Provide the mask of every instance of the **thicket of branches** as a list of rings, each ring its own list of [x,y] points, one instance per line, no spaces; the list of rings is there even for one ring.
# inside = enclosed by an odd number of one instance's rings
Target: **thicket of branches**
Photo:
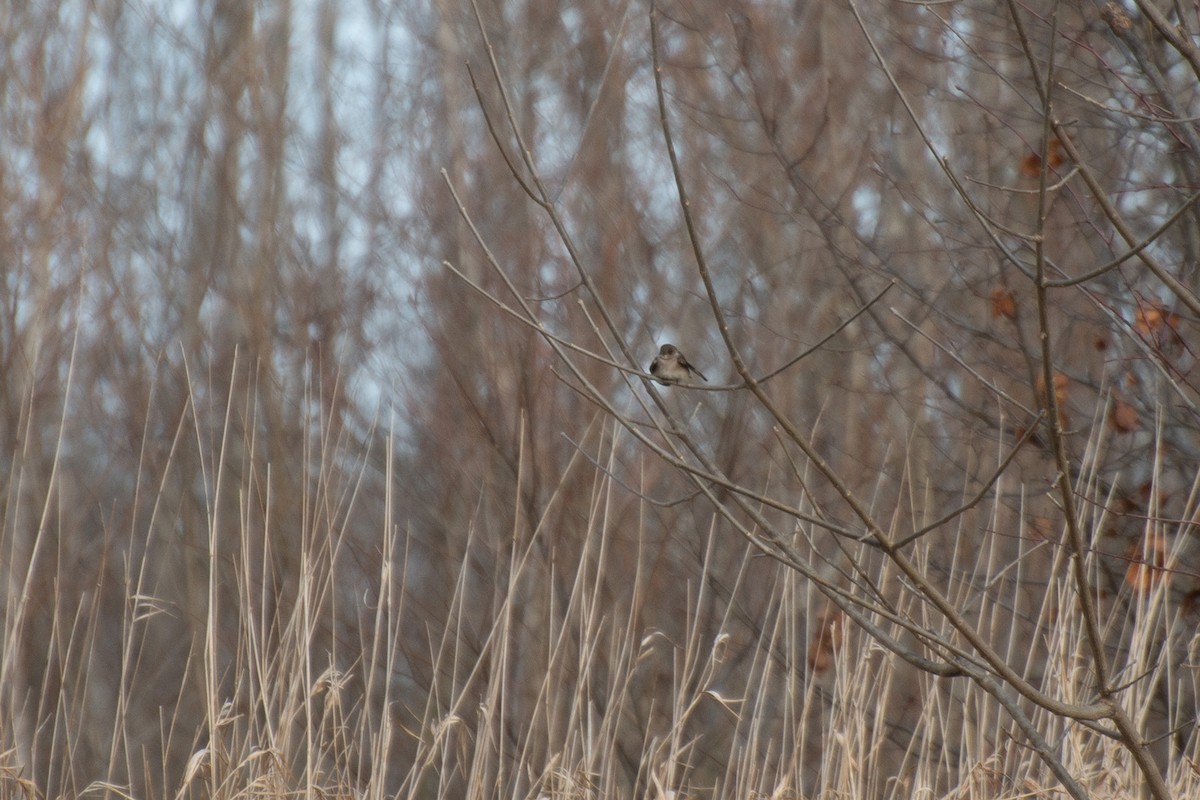
[[[484,2],[259,4],[214,0],[171,12],[135,3],[13,10],[0,17],[2,358],[0,786],[30,796],[281,796],[295,792],[414,797],[854,797],[1189,796],[1200,790],[1199,414],[1195,351],[1200,320],[1200,19],[1175,4],[852,0],[799,3]],[[664,388],[644,373],[660,343],[675,342],[711,382]]]

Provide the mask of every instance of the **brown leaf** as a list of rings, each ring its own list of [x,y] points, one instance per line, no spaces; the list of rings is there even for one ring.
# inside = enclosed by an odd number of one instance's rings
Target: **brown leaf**
[[[1062,428],[1069,428],[1069,417],[1065,409],[1067,404],[1069,380],[1066,375],[1060,372],[1055,372],[1053,376],[1054,396],[1059,414],[1059,423]],[[1046,392],[1044,379],[1040,372],[1037,377],[1037,394],[1042,408],[1047,408],[1049,404]]]
[[[1053,373],[1054,398],[1059,405],[1064,405],[1067,399],[1069,380],[1066,375],[1060,372]],[[1046,400],[1045,384],[1044,377],[1039,373],[1037,377],[1037,389],[1039,397],[1044,401]]]
[[[1056,537],[1054,521],[1046,517],[1037,516],[1028,520],[1027,533],[1030,538],[1035,541],[1053,541]]]
[[[1143,300],[1139,296],[1138,305],[1134,308],[1133,329],[1143,338],[1147,339],[1158,349],[1160,354],[1167,356],[1179,354],[1183,346],[1183,337],[1180,332],[1180,315],[1171,313],[1170,309],[1159,302]]]
[[[1135,406],[1121,399],[1117,399],[1110,408],[1109,421],[1112,428],[1119,433],[1129,433],[1139,428],[1139,416]]]
[[[841,612],[829,606],[819,616],[815,631],[810,640],[807,662],[810,670],[813,674],[822,674],[832,666],[834,657],[842,641],[844,623]]]
[[[1163,323],[1163,314],[1161,309],[1155,306],[1147,306],[1139,305],[1135,310],[1135,321],[1134,326],[1136,331],[1142,334],[1147,335],[1151,334],[1159,329]]]
[[[1132,546],[1129,552],[1131,561],[1126,576],[1126,583],[1136,591],[1143,592],[1151,589],[1166,576],[1167,552],[1167,544],[1166,537],[1158,533],[1150,533],[1143,537],[1142,547]]]
[[[1016,319],[1017,313],[1017,308],[1015,295],[1003,286],[996,286],[991,293],[991,310],[993,318],[1003,317],[1012,320]]]
[[[1057,170],[1066,163],[1066,158],[1061,141],[1056,136],[1050,143],[1047,149],[1047,165],[1050,170]],[[1038,177],[1041,171],[1042,163],[1042,155],[1038,153],[1030,153],[1021,160],[1019,168],[1021,173],[1029,177]]]
[[[1178,331],[1179,317],[1159,302],[1139,301],[1135,309],[1134,328],[1138,333],[1160,345],[1183,342]]]
[[[1061,141],[1056,138],[1050,142],[1048,150],[1048,167],[1052,170],[1056,170],[1065,163],[1065,158]]]
[[[1030,153],[1021,160],[1020,165],[1020,172],[1029,177],[1036,177],[1040,174],[1041,166],[1041,157],[1036,153]]]

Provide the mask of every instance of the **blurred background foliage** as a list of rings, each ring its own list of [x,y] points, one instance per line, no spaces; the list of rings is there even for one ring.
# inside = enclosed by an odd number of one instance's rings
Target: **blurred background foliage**
[[[442,265],[447,261],[499,301],[512,301],[446,189],[453,184],[487,245],[553,334],[599,352],[595,299],[582,290],[564,242],[509,168],[520,160],[469,2],[18,3],[0,13],[0,366],[4,655],[0,739],[5,769],[57,797],[104,780],[143,796],[167,796],[183,783],[191,755],[225,733],[251,741],[307,690],[271,685],[267,663],[247,672],[249,638],[306,666],[304,687],[333,667],[353,697],[340,723],[368,738],[388,723],[401,733],[343,765],[346,785],[420,793],[411,772],[431,720],[488,702],[494,678],[505,688],[493,731],[462,716],[471,741],[503,742],[482,773],[521,786],[575,725],[580,691],[598,716],[621,706],[606,767],[630,793],[646,791],[645,746],[668,732],[680,652],[650,648],[620,698],[610,684],[643,640],[722,642],[721,671],[710,686],[763,690],[761,770],[818,764],[820,732],[835,718],[829,608],[809,586],[756,550],[673,468],[630,438],[578,390],[537,331],[516,322]],[[1118,665],[1145,641],[1165,668],[1144,685],[1145,730],[1164,769],[1197,755],[1194,629],[1200,617],[1196,530],[1200,419],[1196,378],[1200,166],[1198,66],[1134,10],[1096,3],[914,3],[868,0],[856,4],[896,84],[892,86],[847,2],[661,3],[663,77],[685,181],[723,310],[753,374],[765,374],[819,340],[889,284],[894,288],[842,333],[769,384],[772,396],[872,511],[901,535],[937,519],[978,491],[1047,400],[1030,267],[1040,246],[1056,287],[1046,332],[1111,655]],[[520,0],[479,6],[518,126],[598,293],[644,369],[662,341],[677,342],[716,385],[737,382],[696,273],[659,127],[645,3]],[[1057,681],[1042,631],[1062,527],[1047,436],[1037,432],[982,503],[921,539],[928,574],[1034,683]],[[852,530],[857,522],[746,392],[669,391],[666,400],[728,479]],[[819,570],[850,590],[875,575],[885,597],[907,592],[881,559],[781,511],[766,511],[775,531],[795,536]],[[898,776],[929,692],[955,697],[954,685],[926,685],[914,670],[900,673],[879,704],[876,780]],[[704,787],[728,775],[743,732],[712,702],[688,720],[688,771]],[[578,360],[585,377],[635,420],[642,385],[602,362]],[[1167,598],[1147,640],[1137,636],[1138,597],[1160,588]],[[788,651],[771,647],[785,598],[799,623]],[[1046,129],[1038,85],[1049,85],[1066,140]],[[818,714],[798,720],[795,689],[816,695]],[[509,644],[500,659],[490,638],[502,618]],[[441,775],[471,784],[466,760]],[[570,688],[558,704],[544,700],[551,683]],[[1194,41],[1196,18],[1170,18]],[[939,747],[959,747],[951,722]]]

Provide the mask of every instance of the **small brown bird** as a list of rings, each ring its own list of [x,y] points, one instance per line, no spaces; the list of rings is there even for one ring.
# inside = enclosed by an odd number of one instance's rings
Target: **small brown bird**
[[[689,381],[691,373],[694,373],[707,383],[707,378],[697,369],[689,363],[685,356],[673,344],[663,344],[650,366],[649,371],[661,385],[670,385]]]

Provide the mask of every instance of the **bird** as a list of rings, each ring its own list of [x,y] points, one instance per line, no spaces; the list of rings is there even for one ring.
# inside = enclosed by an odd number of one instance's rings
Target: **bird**
[[[674,344],[663,344],[649,367],[649,371],[661,385],[670,385],[688,381],[692,372],[707,383],[707,378],[687,360]]]

